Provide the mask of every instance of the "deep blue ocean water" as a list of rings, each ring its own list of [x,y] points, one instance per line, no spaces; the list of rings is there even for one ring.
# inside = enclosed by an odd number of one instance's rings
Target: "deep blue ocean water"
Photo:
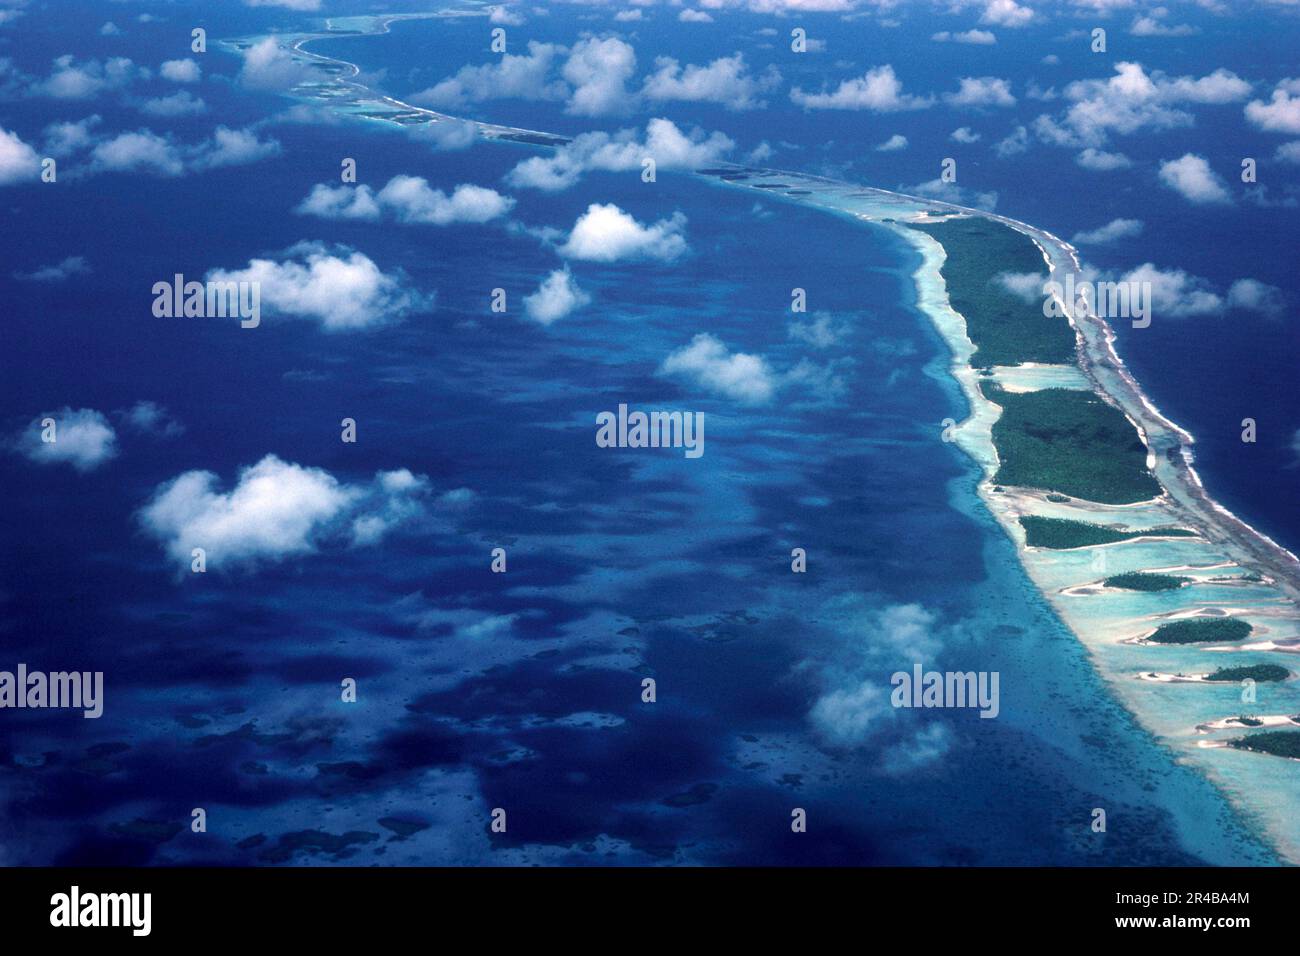
[[[703,863],[973,864],[1250,862],[1268,858],[1208,785],[1153,744],[1116,703],[1018,566],[1012,546],[975,499],[976,466],[939,437],[942,419],[965,413],[942,343],[913,304],[914,254],[880,231],[669,174],[650,187],[632,175],[598,174],[556,196],[517,192],[516,222],[567,229],[590,202],[614,202],[644,222],[683,212],[691,252],[676,264],[573,265],[593,304],[547,328],[486,309],[498,285],[517,303],[560,261],[534,237],[499,225],[445,227],[333,223],[290,214],[315,182],[333,182],[343,155],[377,188],[398,172],[426,176],[434,186],[493,185],[529,150],[491,144],[440,154],[375,125],[269,125],[284,153],[270,162],[172,179],[126,175],[68,179],[56,189],[3,193],[12,268],[27,271],[69,255],[86,255],[94,280],[47,286],[11,283],[0,403],[7,435],[54,407],[121,409],[145,398],[166,405],[187,430],[169,441],[122,433],[120,455],[90,476],[0,456],[9,509],[1,535],[6,662],[106,671],[105,717],[9,712],[1,729],[4,862]],[[1199,437],[1200,466],[1212,493],[1286,543],[1300,542],[1285,446],[1296,426],[1294,326],[1234,315],[1122,333],[1121,350],[1159,405]],[[135,515],[159,484],[190,468],[216,472],[223,487],[268,452],[360,484],[381,469],[427,474],[436,497],[424,519],[367,549],[336,542],[279,564],[180,578]],[[235,267],[308,238],[354,246],[437,300],[396,325],[331,335],[309,321],[268,318],[254,331],[215,319],[154,319],[149,288],[158,279]],[[1066,154],[1038,149],[1009,164],[973,163],[999,195],[999,210],[1064,234],[1128,214],[1148,221],[1142,247],[1115,261],[1173,263],[1222,283],[1246,274],[1292,289],[1279,242],[1294,238],[1294,211],[1245,208],[1174,216],[1138,182],[1120,194],[1041,187]],[[900,714],[848,744],[826,739],[810,716],[818,699],[907,666],[879,647],[919,619],[930,666],[1001,672],[1002,716]],[[673,114],[754,145],[761,138],[809,144],[772,161],[812,169],[849,161],[843,175],[891,187],[933,177],[866,149],[899,128],[919,144],[946,119],[807,116],[786,107],[752,115],[673,107]],[[787,373],[805,359],[828,372],[837,388],[786,387],[770,406],[744,408],[656,372],[664,357],[702,331]],[[388,66],[392,93],[418,88],[482,56],[452,25],[408,24],[388,37],[321,44],[370,68]],[[594,416],[621,403],[705,412],[706,455],[598,449]],[[186,140],[278,113],[286,101],[210,79],[201,88],[212,114],[172,126]],[[106,56],[98,6],[81,36],[32,17],[17,56],[30,71],[69,48]],[[791,287],[847,330],[820,351],[789,336]],[[667,24],[641,38],[689,61],[730,52],[739,42]],[[594,127],[547,105],[492,103],[478,117],[567,133]],[[948,81],[954,64],[880,47],[917,90]],[[43,103],[6,102],[3,126],[32,135],[53,118]],[[158,59],[159,34],[141,24],[111,46],[146,63]],[[214,22],[239,35],[294,16],[230,11]],[[561,12],[529,26],[542,39],[570,40],[581,22]],[[877,60],[842,24],[830,51],[866,67]],[[1242,447],[1233,422],[1251,412],[1269,437]],[[95,103],[111,129],[140,123],[132,111]],[[207,54],[209,74],[233,76],[235,61]],[[339,702],[340,678],[358,679],[358,704]],[[490,550],[508,549],[508,574],[488,572]],[[790,573],[791,548],[808,548],[808,574]],[[208,810],[208,833],[188,832],[191,808]],[[507,834],[487,832],[494,807],[509,811]],[[357,444],[338,441],[342,417],[358,420]],[[1090,832],[1092,808],[1107,808],[1109,833]],[[808,810],[808,833],[790,833],[794,807]],[[642,677],[657,680],[658,702],[640,702]]]

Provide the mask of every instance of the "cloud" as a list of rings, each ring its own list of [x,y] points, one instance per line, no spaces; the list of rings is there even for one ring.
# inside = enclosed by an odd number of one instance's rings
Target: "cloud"
[[[682,22],[705,23],[713,23],[713,17],[706,12],[689,9],[683,9],[678,16],[678,20]]]
[[[206,111],[206,105],[202,99],[194,96],[185,89],[168,96],[154,98],[144,101],[139,107],[141,111],[149,115],[166,118],[187,115],[197,115]]]
[[[424,304],[423,298],[409,288],[401,274],[386,274],[363,253],[342,247],[335,254],[322,244],[305,242],[290,248],[281,261],[259,258],[252,259],[246,268],[237,270],[212,270],[207,275],[208,281],[229,282],[254,282],[259,284],[261,306],[279,314],[318,320],[327,331],[351,330],[376,325],[400,318]]]
[[[535,292],[527,296],[523,299],[526,314],[529,318],[543,325],[548,325],[591,302],[590,296],[580,290],[567,266],[550,273]]]
[[[184,172],[185,164],[180,151],[168,140],[148,130],[120,134],[95,146],[91,153],[92,167],[95,171],[113,171],[117,172],[150,171],[165,176],[179,176]]]
[[[1203,77],[1171,77],[1159,71],[1148,74],[1140,63],[1120,62],[1115,65],[1115,75],[1105,80],[1079,80],[1066,85],[1063,95],[1071,104],[1062,116],[1055,119],[1045,115],[1035,120],[1035,129],[1045,142],[1076,148],[1102,146],[1111,133],[1126,135],[1145,129],[1164,130],[1192,125],[1193,117],[1183,106],[1187,104],[1224,104],[1245,99],[1250,93],[1250,84],[1230,71],[1221,68]]]
[[[1132,163],[1125,154],[1114,152],[1107,152],[1090,147],[1083,150],[1076,158],[1076,163],[1081,167],[1093,171],[1111,171],[1130,167]]]
[[[961,127],[950,133],[950,139],[961,144],[972,144],[981,140],[981,135],[971,130],[970,127]]]
[[[793,321],[787,325],[787,333],[791,339],[805,343],[817,349],[826,349],[840,343],[849,332],[848,324],[835,320],[829,313],[817,312],[807,322]]]
[[[636,58],[634,48],[616,37],[588,37],[577,42],[569,49],[559,45],[529,41],[527,55],[504,54],[497,62],[461,68],[456,74],[410,97],[413,102],[440,108],[453,108],[490,99],[513,98],[528,100],[567,100],[566,113],[581,116],[603,116],[626,114],[636,105],[637,97],[626,86],[635,72]],[[558,64],[560,77],[555,79],[551,73]]]
[[[46,154],[58,157],[66,156],[92,145],[94,141],[92,130],[102,122],[101,117],[97,114],[75,122],[67,121],[52,123],[44,129],[45,142],[44,150]]]
[[[274,7],[307,12],[315,11],[320,9],[320,0],[243,0],[245,5],[251,7]]]
[[[1102,226],[1093,230],[1077,232],[1071,240],[1072,244],[1104,244],[1139,235],[1142,231],[1144,225],[1141,220],[1124,218],[1117,218]]]
[[[91,472],[117,454],[116,433],[102,412],[85,408],[74,410],[66,406],[59,411],[43,414],[35,419],[13,440],[13,447],[32,462],[43,465],[68,464],[81,473]],[[43,441],[47,428],[42,422],[47,419],[54,419],[53,441]]]
[[[345,484],[324,469],[300,466],[269,453],[255,464],[241,469],[232,489],[222,492],[216,473],[198,470],[187,471],[160,485],[137,516],[144,530],[161,543],[169,557],[188,566],[193,548],[204,549],[209,566],[228,569],[312,553],[332,541],[348,541],[357,545],[373,545],[399,524],[420,516],[419,498],[427,489],[427,480],[404,470],[378,473],[368,485]]]
[[[655,60],[656,70],[644,80],[642,92],[648,100],[658,100],[718,103],[732,110],[746,110],[760,108],[766,105],[760,98],[762,94],[775,89],[780,83],[780,75],[772,65],[759,77],[751,74],[741,53],[717,59],[704,66],[689,64],[683,68],[675,58],[659,57]]]
[[[925,198],[931,198],[955,204],[991,212],[996,206],[999,194],[995,191],[978,192],[962,187],[955,183],[937,178],[911,187],[907,187],[900,190]]]
[[[484,223],[504,215],[513,208],[516,200],[488,188],[467,184],[458,185],[450,196],[429,187],[427,180],[417,176],[397,175],[390,179],[376,197],[380,205],[393,211],[399,221],[406,223],[445,225],[456,223]]]
[[[1178,192],[1191,202],[1200,204],[1228,202],[1230,198],[1222,180],[1213,171],[1203,157],[1189,153],[1176,160],[1162,162],[1158,173],[1161,182]]]
[[[0,128],[0,186],[23,181],[36,181],[40,170],[40,159],[36,152],[16,134]]]
[[[1172,25],[1163,23],[1154,16],[1139,16],[1134,21],[1129,31],[1132,35],[1142,37],[1184,37],[1199,34],[1199,29],[1188,24]]]
[[[734,142],[719,131],[708,135],[697,129],[686,134],[668,119],[656,118],[647,123],[644,138],[640,138],[635,129],[625,129],[611,135],[603,132],[581,134],[548,156],[531,157],[515,166],[505,178],[511,186],[555,191],[572,187],[588,171],[622,172],[641,169],[644,158],[653,158],[657,169],[693,169],[716,163],[735,146]]]
[[[911,735],[898,738],[885,748],[881,756],[881,768],[888,775],[899,776],[932,765],[946,755],[952,747],[953,735],[950,726],[940,723],[934,723],[920,729]]]
[[[30,90],[33,94],[57,99],[74,100],[91,98],[104,91],[124,87],[137,77],[148,77],[148,71],[138,69],[130,58],[116,57],[103,62],[96,60],[77,61],[73,55],[69,54],[55,58],[50,76],[33,84]]]
[[[438,108],[452,108],[492,99],[513,98],[528,100],[559,100],[565,98],[569,89],[563,82],[549,79],[552,67],[565,52],[565,48],[559,45],[529,41],[526,54],[504,54],[497,62],[476,66],[464,66],[453,76],[411,96],[410,101]]]
[[[686,379],[699,387],[746,405],[764,404],[771,399],[776,389],[775,377],[762,356],[744,353],[731,353],[719,339],[707,333],[696,334],[690,344],[671,353],[660,366],[659,374]]]
[[[274,140],[261,141],[252,130],[233,130],[222,125],[217,127],[211,140],[199,147],[195,152],[193,164],[195,168],[206,169],[249,164],[281,153],[280,144]]]
[[[1212,290],[1205,280],[1178,269],[1161,270],[1149,262],[1143,264],[1121,276],[1121,282],[1150,283],[1153,312],[1169,317],[1180,318],[1219,314],[1223,311],[1225,304],[1223,298]]]
[[[326,184],[316,184],[310,193],[293,211],[300,215],[311,215],[321,218],[337,220],[358,220],[377,221],[382,213],[370,187],[364,184],[353,187],[345,186],[333,187]]]
[[[1045,274],[1036,272],[1017,273],[1003,272],[994,277],[999,285],[1008,292],[1028,303],[1040,302],[1044,297],[1043,288],[1047,278]]]
[[[635,98],[626,88],[626,83],[635,72],[636,58],[633,48],[622,40],[612,37],[603,39],[589,38],[575,43],[562,70],[562,75],[574,88],[566,105],[566,112],[572,115],[594,117],[626,114],[635,105]]]
[[[603,262],[642,259],[654,259],[667,262],[680,257],[688,248],[682,233],[687,218],[678,211],[671,217],[648,226],[643,225],[616,205],[592,203],[575,223],[566,241],[557,251],[564,257],[581,260]]]
[[[159,68],[159,73],[162,78],[175,82],[188,84],[200,82],[201,76],[201,69],[197,61],[189,58],[165,61]]]
[[[201,171],[220,167],[252,163],[280,153],[280,144],[274,140],[261,141],[251,130],[234,130],[218,125],[212,138],[191,146],[182,146],[147,129],[124,133],[96,144],[91,152],[91,172],[129,172],[142,171],[170,177],[182,175],[185,171]]]
[[[833,745],[846,746],[862,744],[880,731],[880,723],[896,716],[890,700],[890,690],[887,684],[863,681],[853,686],[831,690],[819,697],[810,710],[809,719],[814,728],[822,738]]]
[[[887,727],[891,728],[888,738],[893,746],[892,772],[900,772],[926,761],[906,758],[910,751],[931,761],[944,752],[930,731],[923,729],[909,743],[896,731],[901,712],[892,706],[889,674],[895,670],[933,661],[944,646],[935,626],[935,615],[917,604],[907,604],[863,611],[852,605],[846,608],[852,616],[844,624],[868,636],[848,649],[838,650],[834,659],[818,662],[810,660],[800,666],[820,684],[820,694],[808,714],[814,731],[828,743],[838,746],[860,746],[875,740]]]
[[[1278,147],[1275,153],[1275,159],[1282,162],[1295,163],[1300,164],[1300,140],[1286,143]]]
[[[1187,318],[1224,315],[1229,310],[1251,311],[1273,319],[1284,312],[1285,302],[1282,291],[1276,287],[1252,278],[1238,279],[1230,285],[1226,294],[1220,294],[1209,281],[1180,269],[1162,269],[1148,262],[1116,277],[1087,274],[1088,279],[1103,279],[1129,283],[1149,283],[1154,317]]]
[[[238,77],[239,82],[247,88],[262,90],[287,90],[310,78],[311,73],[306,65],[297,60],[271,36],[251,46],[243,52],[243,62]]]
[[[944,101],[953,106],[971,107],[988,106],[1007,107],[1015,105],[1016,100],[1010,91],[1009,80],[987,76],[985,77],[964,77],[960,79],[958,92],[943,95]]]
[[[427,143],[437,150],[450,151],[468,148],[474,143],[478,136],[476,124],[448,117],[438,121],[408,128],[411,136],[415,140]]]
[[[995,145],[995,152],[1001,158],[1007,158],[1027,152],[1029,146],[1029,137],[1028,132],[1024,126],[1017,126],[1009,135]]]
[[[1230,308],[1256,312],[1267,317],[1274,318],[1282,316],[1285,312],[1285,301],[1282,291],[1278,288],[1255,279],[1246,278],[1234,281],[1229,288],[1226,299],[1226,305]]]
[[[525,24],[526,20],[522,15],[505,6],[499,5],[488,6],[490,23],[511,26],[521,26]]]
[[[1300,133],[1300,94],[1300,79],[1291,79],[1287,78],[1277,84],[1269,101],[1253,100],[1245,106],[1245,115],[1251,124],[1264,131],[1292,134]]]
[[[319,183],[296,209],[297,213],[331,219],[352,219],[377,221],[386,210],[399,222],[410,224],[450,225],[456,223],[485,223],[508,213],[515,203],[514,199],[487,188],[466,184],[458,185],[450,196],[440,190],[431,189],[427,181],[420,177],[397,174],[376,195],[367,185],[330,187]]]
[[[184,433],[185,426],[163,406],[153,401],[143,400],[116,415],[132,430],[158,438],[172,438]]]
[[[875,151],[886,152],[899,151],[907,148],[908,144],[908,139],[904,136],[900,134],[894,134],[888,139],[875,147]]]
[[[1020,5],[1013,0],[990,0],[980,18],[983,23],[1013,28],[1025,26],[1034,19],[1034,11],[1028,7]]]
[[[90,274],[91,270],[84,257],[79,256],[65,257],[61,262],[38,269],[31,273],[14,272],[15,278],[25,281],[48,282],[62,282],[74,276]]]
[[[871,68],[861,77],[842,81],[833,92],[807,93],[797,86],[790,91],[790,100],[806,109],[870,110],[877,112],[891,112],[926,108],[933,102],[929,99],[902,93],[902,85],[890,64]]]
[[[938,42],[952,42],[979,45],[991,45],[996,43],[996,37],[992,32],[978,29],[973,29],[963,32],[955,33],[947,31],[941,31],[932,35],[931,40]]]

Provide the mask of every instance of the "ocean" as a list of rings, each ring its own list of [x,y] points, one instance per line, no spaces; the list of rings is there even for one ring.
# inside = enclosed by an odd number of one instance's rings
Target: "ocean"
[[[105,716],[10,712],[0,727],[4,863],[701,864],[1229,864],[1273,862],[1276,855],[1197,771],[1176,762],[1123,708],[1021,568],[1012,544],[975,495],[979,469],[941,431],[967,412],[942,340],[916,306],[917,253],[885,231],[679,174],[589,173],[577,188],[554,194],[515,190],[509,226],[330,222],[293,213],[315,183],[335,183],[344,156],[375,189],[397,174],[496,187],[530,148],[493,142],[442,153],[379,123],[269,123],[283,151],[272,161],[182,177],[69,175],[57,189],[4,194],[13,270],[29,271],[68,255],[85,255],[94,272],[73,284],[10,286],[1,399],[8,434],[59,407],[119,410],[145,399],[165,406],[185,430],[170,438],[122,433],[120,454],[89,476],[0,456],[9,514],[0,538],[6,662],[106,672]],[[1119,328],[1121,354],[1160,409],[1196,436],[1196,464],[1212,496],[1285,546],[1297,550],[1294,370],[1300,350],[1290,319],[1231,313]],[[187,575],[143,528],[140,512],[161,485],[187,470],[211,471],[222,489],[267,454],[362,485],[378,472],[405,469],[429,480],[422,514],[369,548],[337,534],[297,557]],[[1176,265],[1221,287],[1246,274],[1296,293],[1284,251],[1298,238],[1290,206],[1175,209],[1136,172],[1102,187],[1055,152],[1039,148],[1008,160],[958,155],[963,187],[997,193],[997,211],[1066,236],[1124,215],[1146,222],[1140,241],[1084,252],[1100,266]],[[225,319],[153,317],[150,288],[157,280],[239,266],[306,240],[356,248],[428,300],[398,321],[352,332],[276,316],[251,331]],[[724,130],[746,149],[768,140],[782,165],[893,188],[933,179],[958,119],[945,108],[888,118],[803,113],[775,92],[769,109],[744,112],[674,103],[675,122]],[[546,229],[568,229],[592,203],[613,203],[646,224],[682,214],[688,251],[674,262],[571,263],[590,304],[548,327],[526,320],[517,304],[561,263]],[[310,49],[354,61],[399,98],[485,56],[476,23],[416,21],[381,37],[327,40]],[[895,62],[909,89],[946,88],[954,71],[1015,70],[1014,48],[929,51],[929,27],[912,20],[890,31],[825,20],[826,58]],[[939,668],[1000,673],[1000,718],[861,706],[915,659]],[[702,389],[663,369],[665,358],[707,332],[732,352],[764,356],[775,394],[755,405]],[[706,453],[596,447],[596,415],[620,405],[704,413]],[[210,114],[175,123],[180,139],[281,114],[289,101],[226,84],[238,61],[213,51],[204,58]],[[739,13],[722,38],[663,17],[634,31],[647,49],[699,62],[770,22]],[[472,118],[570,134],[594,127],[551,102],[478,104]],[[1217,166],[1235,166],[1241,110],[1223,107],[1196,136]],[[16,57],[31,71],[66,50],[69,33],[33,16]],[[1212,61],[1254,75],[1285,56],[1214,35]],[[213,35],[249,35],[298,15],[228,9],[211,16]],[[556,8],[518,33],[563,43],[588,24],[583,8]],[[52,119],[42,103],[6,102],[3,127],[35,132]],[[152,63],[160,35],[143,26],[113,40],[115,51]],[[1168,156],[1186,129],[1124,142],[1133,158]],[[746,41],[753,67],[780,61],[791,83],[825,75]],[[874,153],[873,146],[904,127],[914,154]],[[1239,441],[1243,416],[1260,422],[1256,445]],[[342,419],[357,421],[357,443],[339,442]],[[488,304],[499,287],[514,306],[494,314]],[[96,103],[108,126],[135,119]],[[794,288],[807,291],[808,313],[790,311]],[[342,679],[356,680],[356,704],[339,700]],[[496,547],[509,556],[504,575],[489,570]],[[192,809],[206,810],[207,832],[190,830]],[[791,572],[794,548],[806,549],[807,572]],[[1053,78],[1036,65],[1013,84]],[[490,830],[494,809],[509,816],[505,833]],[[807,833],[791,832],[794,811],[806,811]]]

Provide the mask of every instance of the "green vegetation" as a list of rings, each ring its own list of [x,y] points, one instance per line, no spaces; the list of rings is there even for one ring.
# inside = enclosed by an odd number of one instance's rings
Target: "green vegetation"
[[[1176,590],[1191,579],[1179,576],[1133,572],[1110,576],[1102,581],[1105,586],[1136,591],[1157,591]]]
[[[975,368],[997,365],[1017,365],[1024,362],[1069,363],[1075,362],[1075,335],[1066,318],[1043,316],[1041,295],[1030,302],[1008,290],[997,278],[1002,273],[1019,274],[1038,273],[1046,283],[1047,273],[1041,251],[1028,236],[1000,223],[979,216],[911,226],[930,235],[943,246],[948,256],[941,269],[953,309],[965,318],[968,336],[977,348],[970,362]]]
[[[1148,639],[1150,642],[1165,644],[1180,644],[1239,641],[1248,636],[1253,629],[1247,621],[1236,618],[1195,618],[1176,621],[1160,625]]]
[[[1248,727],[1258,727],[1263,725],[1263,721],[1261,719],[1245,715],[1241,715],[1233,719],[1235,722]]]
[[[1300,732],[1292,731],[1270,731],[1250,735],[1229,741],[1228,745],[1240,749],[1254,751],[1300,760]]]
[[[1011,393],[994,386],[981,386],[988,398],[1003,407],[1003,413],[991,430],[1001,463],[994,480],[1002,484],[1045,489],[1099,503],[1124,504],[1150,499],[1161,494],[1161,487],[1146,467],[1147,450],[1125,415],[1090,392],[1053,388],[1029,393]]]
[[[1185,537],[1194,536],[1195,532],[1180,528],[1162,528],[1143,530],[1117,529],[1089,523],[1070,520],[1037,516],[1023,516],[1019,520],[1026,533],[1027,544],[1032,547],[1039,547],[1051,549],[1065,549],[1114,543],[1144,536],[1172,536]]]
[[[1279,665],[1267,664],[1221,668],[1206,676],[1208,681],[1236,683],[1248,679],[1254,680],[1258,683],[1283,681],[1289,679],[1291,675],[1287,669]]]

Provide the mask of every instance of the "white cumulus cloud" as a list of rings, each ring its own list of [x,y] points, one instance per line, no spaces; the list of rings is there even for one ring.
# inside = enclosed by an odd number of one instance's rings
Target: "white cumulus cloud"
[[[647,99],[718,103],[732,110],[747,110],[766,106],[760,97],[780,85],[780,75],[773,66],[757,76],[750,72],[740,52],[731,56],[717,59],[706,65],[689,64],[684,67],[673,57],[660,57],[655,60],[656,71],[645,78],[642,92]]]
[[[1248,120],[1258,128],[1265,131],[1292,134],[1300,133],[1300,79],[1292,79],[1288,78],[1278,83],[1268,101],[1256,100],[1249,102],[1245,108],[1245,114]]]
[[[668,119],[656,118],[647,123],[644,138],[634,129],[625,129],[612,134],[597,132],[581,134],[548,156],[531,157],[516,165],[506,177],[511,186],[555,191],[572,187],[588,171],[620,172],[641,169],[644,158],[654,159],[657,169],[693,169],[718,162],[736,144],[721,132],[706,134],[697,129],[686,134]]]
[[[683,378],[709,391],[748,405],[764,404],[770,400],[776,389],[776,380],[766,361],[759,355],[729,351],[719,339],[708,333],[696,334],[689,344],[671,353],[663,362],[659,370],[662,375]]]
[[[988,24],[1014,28],[1025,26],[1034,19],[1034,11],[1029,7],[1019,4],[1013,0],[990,0],[981,17],[981,22]]]
[[[575,310],[589,304],[591,297],[579,288],[569,269],[565,267],[551,272],[535,292],[524,298],[525,312],[529,318],[543,325],[548,325],[566,316]]]
[[[567,96],[568,88],[564,82],[551,77],[552,68],[565,53],[565,48],[559,45],[529,41],[526,54],[503,54],[497,62],[476,66],[464,66],[455,75],[410,96],[411,101],[436,108],[454,108],[470,103],[502,98],[515,98],[527,100],[559,100]]]
[[[566,112],[573,115],[594,117],[625,114],[633,108],[636,99],[628,90],[626,85],[635,72],[636,62],[635,52],[631,45],[615,37],[599,39],[593,37],[580,41],[574,45],[562,70],[563,78],[574,87],[566,105]]]
[[[276,90],[289,89],[311,77],[309,69],[302,63],[298,61],[271,36],[251,46],[243,52],[243,62],[239,75],[239,82],[249,89]]]
[[[963,32],[940,31],[932,35],[931,40],[938,42],[953,42],[978,45],[991,45],[996,43],[996,36],[990,31],[974,29]]]
[[[668,219],[660,220],[650,225],[644,225],[616,205],[592,203],[575,223],[565,242],[558,250],[561,255],[572,259],[602,262],[642,259],[671,261],[682,255],[688,248],[682,232],[686,223],[686,217],[678,212]]]
[[[279,260],[255,258],[242,270],[211,270],[206,276],[209,281],[258,282],[261,306],[279,314],[316,319],[327,331],[350,330],[379,324],[402,317],[424,304],[422,298],[408,287],[403,275],[384,273],[369,257],[358,251],[341,248],[334,253],[320,243],[300,243],[287,251],[286,258]]]
[[[368,185],[334,187],[319,183],[296,209],[297,213],[332,219],[378,220],[386,210],[398,221],[407,224],[427,224],[443,226],[458,223],[481,224],[503,216],[513,208],[515,200],[491,189],[469,184],[458,185],[450,195],[439,189],[432,189],[425,178],[398,174],[375,194]]]
[[[81,473],[92,471],[115,456],[117,452],[116,433],[104,414],[94,409],[64,407],[60,411],[43,414],[36,418],[14,440],[13,447],[31,461],[41,465],[68,464]],[[44,422],[53,419],[53,432],[49,432]],[[43,440],[52,435],[53,441]]]
[[[1204,157],[1189,153],[1176,160],[1161,162],[1159,177],[1162,183],[1178,192],[1191,202],[1200,204],[1229,202],[1229,195],[1221,178],[1213,171]]]
[[[40,159],[34,149],[26,143],[16,134],[0,128],[0,186],[23,181],[36,181],[39,172]]]
[[[201,78],[201,69],[197,61],[189,58],[164,61],[159,68],[159,73],[162,78],[179,83],[197,83]]]
[[[1071,241],[1075,244],[1104,244],[1139,235],[1142,231],[1144,223],[1140,220],[1127,218],[1116,218],[1104,225],[1093,230],[1081,231],[1075,234]]]
[[[420,514],[419,496],[427,490],[427,480],[404,470],[378,473],[369,485],[345,484],[324,469],[300,466],[270,454],[240,471],[232,489],[221,491],[217,474],[202,470],[187,471],[159,486],[138,516],[144,530],[162,544],[169,557],[188,565],[193,548],[204,549],[209,566],[226,569],[261,562],[276,562],[313,551],[334,540],[360,545],[375,544],[393,527]]]
[[[793,102],[807,109],[868,110],[878,112],[891,112],[924,108],[931,105],[931,99],[903,93],[901,81],[897,77],[892,66],[887,64],[869,69],[863,76],[842,81],[835,90],[818,93],[807,93],[797,86],[791,90],[790,97]]]
[[[988,106],[1007,107],[1015,105],[1017,99],[1011,94],[1009,80],[986,75],[985,77],[964,77],[960,78],[958,91],[944,95],[944,100],[952,106]]]
[[[1130,167],[1132,163],[1123,153],[1109,152],[1090,147],[1083,150],[1076,158],[1076,162],[1080,167],[1093,171],[1111,171]]]

